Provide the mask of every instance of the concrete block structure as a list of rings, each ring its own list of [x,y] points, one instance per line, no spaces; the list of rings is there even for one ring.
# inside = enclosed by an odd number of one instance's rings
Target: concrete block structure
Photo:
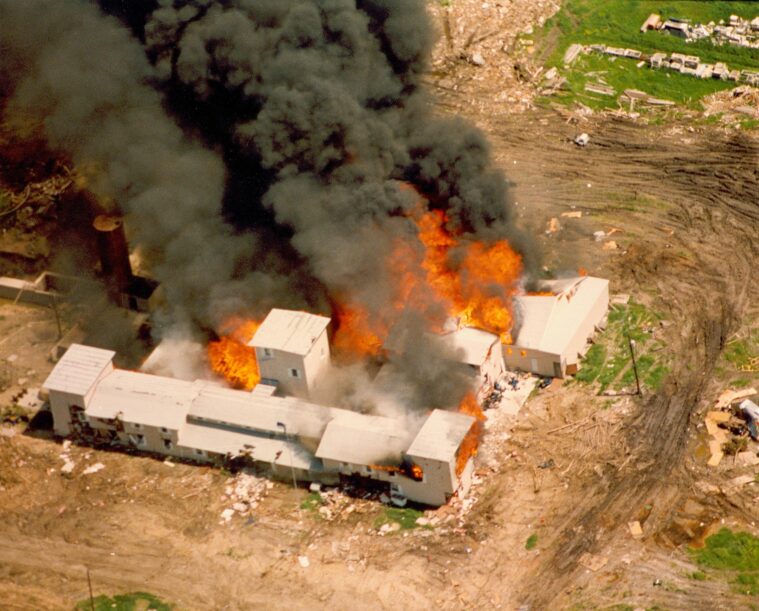
[[[327,328],[330,322],[329,318],[304,312],[276,309],[272,309],[263,322],[248,345],[255,348],[262,383],[278,387],[285,394],[307,399],[320,384],[329,371],[331,361]]]

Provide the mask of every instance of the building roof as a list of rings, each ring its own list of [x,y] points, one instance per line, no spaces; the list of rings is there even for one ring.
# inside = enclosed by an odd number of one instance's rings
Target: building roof
[[[91,417],[111,419],[118,417],[124,422],[154,427],[163,427],[174,430],[179,429],[184,421],[192,400],[205,383],[201,382],[196,383],[132,371],[115,369],[100,381],[86,409],[86,414]]]
[[[305,356],[330,322],[329,318],[304,312],[279,309],[272,309],[247,345],[258,348],[267,348]]]
[[[520,324],[514,339],[515,347],[532,349],[554,354],[562,354],[573,336],[578,322],[584,319],[587,313],[608,290],[608,280],[594,277],[581,277],[572,279],[546,282],[543,287],[556,293],[550,296],[536,295],[526,295],[513,298]]]
[[[204,387],[193,401],[188,413],[190,417],[220,424],[231,427],[269,433],[282,434],[284,430],[277,423],[285,424],[287,434],[318,439],[331,417],[332,408],[325,407],[290,397],[280,397],[225,388]]]
[[[435,409],[427,419],[406,452],[410,456],[417,458],[425,458],[442,461],[449,461],[453,460],[459,447],[475,421],[474,417],[457,412]]]
[[[481,366],[485,362],[489,355],[493,346],[501,344],[498,336],[483,330],[469,327],[465,327],[453,332],[445,335],[444,338],[453,348],[462,351],[461,362],[471,365]]]
[[[226,455],[236,456],[246,452],[253,460],[306,470],[319,471],[323,470],[318,460],[299,443],[284,439],[272,439],[252,433],[233,431],[207,426],[185,423],[179,431],[178,438],[178,446]]]
[[[339,414],[328,423],[316,452],[316,456],[322,459],[361,465],[399,465],[402,460],[402,454],[408,445],[409,433],[398,420],[383,417],[357,414],[351,411],[344,414]]]
[[[110,363],[115,355],[113,351],[77,344],[72,344],[56,365],[44,383],[43,388],[52,391],[66,392],[76,395],[83,395],[87,394],[103,372]]]

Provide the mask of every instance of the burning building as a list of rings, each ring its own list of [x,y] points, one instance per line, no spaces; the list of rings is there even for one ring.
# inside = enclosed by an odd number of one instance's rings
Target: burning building
[[[114,352],[75,344],[68,349],[43,385],[48,392],[56,435],[72,435],[86,441],[133,448],[141,451],[205,462],[218,462],[239,457],[268,468],[275,475],[335,485],[344,478],[361,478],[384,484],[395,494],[419,503],[439,506],[454,494],[465,494],[470,486],[475,451],[466,446],[476,419],[466,413],[432,410],[418,430],[408,427],[407,421],[315,404],[292,395],[280,396],[283,391],[301,394],[320,379],[329,365],[329,349],[323,317],[281,310],[272,312],[250,341],[264,358],[277,362],[260,371],[285,373],[281,380],[265,377],[252,390],[227,388],[208,380],[187,381],[113,368]],[[292,386],[290,377],[303,382],[304,386]],[[299,376],[290,375],[292,369],[299,369]]]

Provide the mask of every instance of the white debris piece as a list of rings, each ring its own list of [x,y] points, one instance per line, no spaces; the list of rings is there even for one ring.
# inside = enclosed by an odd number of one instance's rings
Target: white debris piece
[[[582,133],[574,139],[574,142],[579,146],[583,147],[587,145],[589,143],[590,139],[589,135],[586,133]]]
[[[236,510],[229,508],[226,509],[221,512],[221,522],[219,523],[227,523],[230,521],[233,516]]]
[[[481,53],[477,52],[475,52],[471,57],[471,63],[477,66],[484,66],[486,62],[484,58]]]
[[[593,235],[595,239],[595,241],[602,241],[606,234],[604,231],[595,231]]]
[[[298,561],[299,565],[303,568],[307,568],[310,566],[310,562],[307,556],[301,556],[298,556]]]
[[[83,475],[87,475],[95,473],[105,468],[105,464],[98,462],[86,468],[82,473]]]

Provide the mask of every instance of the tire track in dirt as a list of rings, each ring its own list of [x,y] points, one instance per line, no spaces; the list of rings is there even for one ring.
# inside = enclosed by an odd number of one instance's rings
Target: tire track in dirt
[[[636,276],[639,283],[656,284],[663,299],[671,307],[671,316],[681,328],[681,344],[674,349],[681,356],[665,388],[645,403],[627,429],[626,438],[634,457],[625,470],[610,474],[566,519],[556,543],[544,554],[542,563],[525,582],[518,598],[528,602],[536,609],[551,608],[575,576],[582,553],[600,551],[596,536],[602,525],[620,525],[633,518],[633,512],[654,497],[661,501],[649,521],[654,526],[672,509],[662,500],[676,501],[671,489],[687,487],[691,478],[677,466],[687,445],[691,416],[704,394],[727,337],[736,329],[751,297],[756,297],[759,278],[755,269],[759,256],[756,238],[759,233],[759,154],[756,140],[743,136],[717,137],[713,134],[692,138],[695,142],[679,148],[677,138],[653,138],[651,130],[613,120],[593,137],[596,147],[578,154],[554,139],[551,150],[558,155],[547,174],[561,183],[576,178],[612,183],[615,189],[655,194],[659,199],[676,204],[664,220],[679,233],[677,239],[692,251],[696,262],[684,270],[675,259],[662,258],[650,273],[646,271],[647,252],[624,259],[620,273]]]

